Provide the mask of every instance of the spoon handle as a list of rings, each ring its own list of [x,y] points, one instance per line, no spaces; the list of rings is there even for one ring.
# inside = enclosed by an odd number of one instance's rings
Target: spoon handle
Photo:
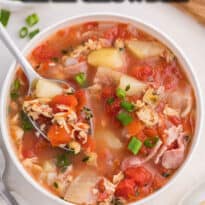
[[[5,201],[6,205],[19,205],[17,202],[7,189],[2,181],[0,183],[0,195],[4,201]]]
[[[34,79],[39,78],[39,75],[35,72],[30,64],[22,54],[13,41],[6,30],[0,22],[0,37],[3,42],[4,42],[6,46],[21,65],[25,73],[28,78],[29,82],[31,83]]]

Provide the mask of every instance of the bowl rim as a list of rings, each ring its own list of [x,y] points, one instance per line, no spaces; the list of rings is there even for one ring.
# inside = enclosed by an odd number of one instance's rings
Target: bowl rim
[[[166,34],[158,28],[142,19],[131,16],[113,12],[94,12],[90,13],[86,13],[66,18],[50,26],[49,26],[29,42],[26,45],[23,50],[23,54],[28,54],[31,50],[56,31],[62,28],[92,20],[87,19],[93,19],[93,21],[97,21],[104,20],[113,21],[114,17],[116,22],[130,22],[135,24],[142,30],[153,36],[161,42],[162,42],[172,50],[177,57],[181,64],[183,64],[183,71],[187,73],[187,77],[188,77],[193,87],[196,100],[197,114],[197,127],[193,141],[188,154],[185,160],[181,166],[174,175],[162,188],[139,201],[134,202],[129,204],[135,205],[139,205],[147,202],[155,198],[170,187],[176,180],[185,168],[190,160],[199,142],[201,134],[203,119],[203,106],[202,102],[203,100],[200,87],[197,79],[193,71],[193,67],[188,59],[184,53],[174,41]],[[27,172],[18,158],[14,150],[10,137],[7,123],[4,122],[7,121],[7,105],[8,91],[10,86],[11,80],[15,70],[16,62],[13,62],[8,71],[4,80],[3,85],[1,90],[0,107],[0,124],[2,135],[3,141],[10,156],[13,162],[18,170],[27,181],[37,190],[49,198],[58,203],[63,205],[74,204],[63,200],[51,193],[42,186]]]

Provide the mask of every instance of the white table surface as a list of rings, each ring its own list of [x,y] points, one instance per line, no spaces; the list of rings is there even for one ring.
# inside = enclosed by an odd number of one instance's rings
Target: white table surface
[[[167,4],[157,3],[129,3],[128,1],[123,3],[91,4],[87,4],[80,1],[74,4],[68,3],[52,4],[40,5],[36,4],[32,9],[28,10],[19,11],[12,14],[8,27],[10,34],[21,49],[27,42],[27,40],[18,39],[18,29],[23,26],[25,17],[35,11],[39,14],[41,20],[38,26],[42,29],[66,17],[79,14],[91,12],[117,12],[123,14],[128,14],[142,19],[156,26],[164,31],[175,40],[189,58],[194,68],[203,92],[203,96],[205,96],[205,28],[198,24],[193,19]],[[148,205],[176,205],[183,195],[188,191],[196,184],[201,182],[205,177],[205,164],[204,160],[205,152],[205,136],[202,134],[199,145],[190,162],[186,168],[173,184],[165,191],[161,195],[145,204]],[[20,174],[7,155],[8,168],[7,175],[7,182],[10,189],[16,191],[23,196],[28,205],[58,205],[56,203],[44,196],[31,186]],[[0,41],[0,88],[10,64],[14,59]],[[0,138],[0,147],[4,147],[1,139]],[[205,131],[205,125],[202,132]]]

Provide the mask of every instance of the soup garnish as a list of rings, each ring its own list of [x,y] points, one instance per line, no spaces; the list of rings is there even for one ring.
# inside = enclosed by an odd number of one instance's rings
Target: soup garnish
[[[33,95],[27,96],[28,83],[21,69],[17,70],[14,82],[11,87],[11,98],[9,104],[9,126],[13,143],[20,161],[32,177],[46,189],[66,201],[78,204],[125,204],[142,199],[164,186],[182,164],[186,157],[195,129],[195,99],[192,87],[176,57],[168,48],[153,37],[132,25],[114,22],[89,22],[59,30],[34,48],[28,57],[32,65],[39,74],[46,78],[53,78],[67,81],[74,89],[66,87],[57,87],[44,80],[40,80],[35,84]],[[24,112],[37,121],[40,127],[48,137],[50,143],[32,128]],[[93,132],[92,137],[89,132],[91,128],[88,120],[93,119]],[[62,150],[58,146],[66,146],[68,150]]]

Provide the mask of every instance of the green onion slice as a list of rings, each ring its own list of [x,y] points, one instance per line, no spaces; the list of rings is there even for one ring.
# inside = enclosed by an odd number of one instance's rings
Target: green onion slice
[[[26,18],[26,22],[29,27],[31,27],[39,22],[39,18],[37,14],[35,13],[34,13],[30,15]]]
[[[31,39],[39,33],[41,31],[38,29],[36,29],[32,31],[29,33],[29,38]]]
[[[20,39],[21,38],[25,38],[28,34],[28,28],[26,27],[22,27],[19,32]]]
[[[151,137],[153,138],[149,138],[144,141],[144,145],[149,148],[151,148],[155,146],[159,139],[159,137]]]
[[[111,97],[107,99],[107,104],[111,105],[115,100],[114,97]]]
[[[134,111],[134,105],[131,103],[126,101],[122,101],[120,105],[122,105],[120,106],[126,110],[126,111],[130,112]]]
[[[128,145],[128,149],[135,155],[137,155],[142,146],[142,142],[137,138],[136,137],[132,137]]]
[[[121,122],[121,124],[125,126],[129,124],[133,121],[132,117],[127,113],[125,112],[121,112],[117,115],[117,119]]]
[[[2,24],[2,25],[6,27],[8,23],[10,16],[10,11],[3,9],[1,9],[0,12],[0,20]]]
[[[24,131],[29,131],[33,129],[33,126],[26,114],[22,111],[21,112],[21,125]]]
[[[126,91],[120,88],[117,88],[116,93],[117,97],[121,98],[121,99],[125,98],[126,94]]]
[[[57,156],[57,160],[56,163],[57,167],[61,168],[68,167],[66,166],[70,165],[70,160],[69,162],[68,157],[66,154],[62,154]]]
[[[75,75],[75,80],[80,86],[84,86],[86,82],[86,74],[82,72]]]

